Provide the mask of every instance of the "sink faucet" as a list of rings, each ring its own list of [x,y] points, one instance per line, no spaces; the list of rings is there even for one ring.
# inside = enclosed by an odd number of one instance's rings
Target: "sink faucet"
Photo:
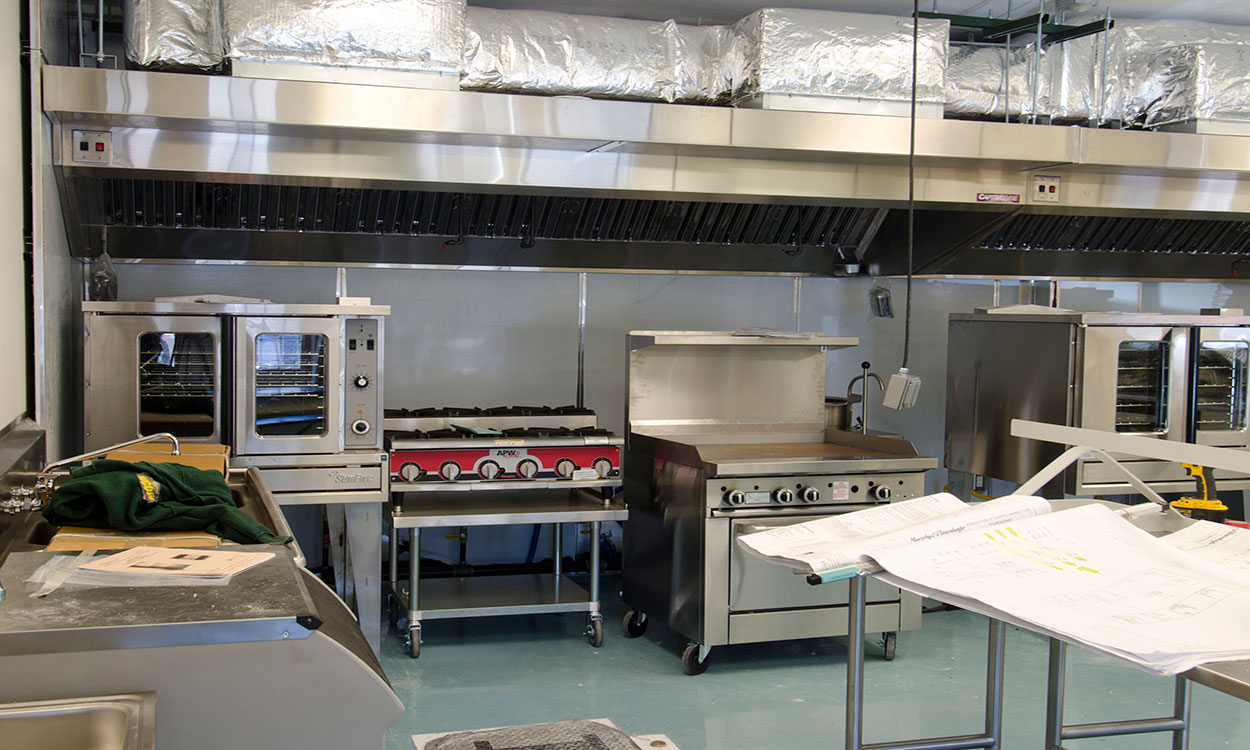
[[[34,492],[37,496],[32,508],[38,508],[49,503],[54,486],[54,478],[51,472],[56,469],[103,455],[118,449],[162,439],[170,441],[172,445],[172,456],[180,455],[180,444],[178,438],[171,433],[162,432],[128,441],[47,464],[37,476]]]

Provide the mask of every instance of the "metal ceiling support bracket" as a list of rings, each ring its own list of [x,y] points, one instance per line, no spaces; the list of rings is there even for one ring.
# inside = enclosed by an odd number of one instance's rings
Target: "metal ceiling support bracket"
[[[1108,18],[1081,25],[1068,27],[1049,25],[1044,27],[1043,44],[1047,46],[1060,43],[1111,30],[1115,25],[1115,20]]]
[[[985,29],[984,39],[993,40],[1007,37],[1014,34],[1026,33],[1037,29],[1040,23],[1044,26],[1049,20],[1049,14],[1035,14],[999,23]]]

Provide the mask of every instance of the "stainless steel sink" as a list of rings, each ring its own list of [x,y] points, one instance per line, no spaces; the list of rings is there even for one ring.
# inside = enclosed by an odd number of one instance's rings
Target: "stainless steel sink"
[[[0,736],[6,750],[152,750],[155,746],[155,693],[132,694],[33,702],[0,704]]]

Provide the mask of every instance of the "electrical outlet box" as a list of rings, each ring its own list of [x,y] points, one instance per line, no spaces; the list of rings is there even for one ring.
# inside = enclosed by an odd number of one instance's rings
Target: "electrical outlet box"
[[[1046,203],[1059,203],[1061,194],[1060,192],[1061,178],[1057,176],[1034,175],[1032,197],[1033,202]]]
[[[910,374],[906,368],[902,368],[891,376],[886,387],[883,403],[885,407],[897,410],[911,409],[916,403],[921,385],[921,379],[917,376]]]
[[[111,163],[112,157],[111,133],[106,131],[91,131],[73,130],[72,135],[72,158],[73,162],[92,163]]]

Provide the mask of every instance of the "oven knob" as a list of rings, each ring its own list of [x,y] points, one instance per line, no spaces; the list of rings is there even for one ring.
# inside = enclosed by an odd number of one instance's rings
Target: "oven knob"
[[[601,457],[596,459],[592,464],[592,468],[596,471],[601,478],[608,478],[611,474],[614,468],[612,461],[606,458]]]
[[[494,461],[487,460],[481,463],[478,468],[477,473],[481,479],[492,480],[500,476],[502,470],[499,464]]]
[[[801,498],[804,503],[814,503],[820,500],[820,491],[814,487],[807,487],[802,490]]]
[[[774,498],[777,503],[786,504],[792,503],[794,499],[794,495],[793,491],[787,488],[782,488],[775,491]]]
[[[369,378],[365,375],[357,375],[354,379],[353,383],[356,388],[361,389],[367,388],[369,386],[370,382]]]
[[[745,503],[745,494],[739,490],[735,490],[728,492],[725,496],[725,500],[728,504],[737,506]]]
[[[891,491],[889,487],[884,485],[878,485],[873,491],[875,498],[881,501],[886,502],[890,500],[891,496]]]
[[[440,476],[445,480],[449,481],[453,481],[459,477],[461,473],[461,467],[453,461],[447,461],[440,467],[439,472]]]
[[[422,476],[423,471],[417,463],[413,462],[405,462],[400,466],[399,475],[404,481],[416,481]]]
[[[517,474],[524,478],[532,478],[536,476],[539,470],[539,466],[537,462],[532,459],[524,459],[518,463],[516,470]]]
[[[571,459],[565,458],[560,458],[555,465],[555,470],[558,475],[565,478],[571,477],[576,468],[576,464]]]
[[[361,419],[352,423],[351,428],[354,433],[360,435],[366,434],[370,431],[371,427],[368,421]]]

